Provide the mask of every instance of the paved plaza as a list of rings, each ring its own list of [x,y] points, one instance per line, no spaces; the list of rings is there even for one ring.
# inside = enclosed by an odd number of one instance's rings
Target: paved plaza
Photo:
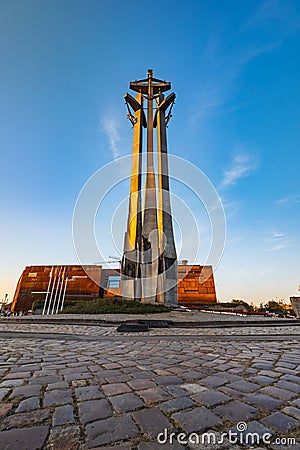
[[[0,356],[0,449],[32,450],[37,449],[93,449],[108,448],[144,450],[151,449],[244,449],[252,446],[245,444],[245,433],[258,436],[256,448],[273,449],[300,449],[300,398],[300,361],[299,326],[217,329],[156,329],[146,334],[118,334],[115,327],[12,323],[8,321],[0,324],[1,351]],[[210,444],[201,442],[205,433],[210,433]],[[228,435],[230,430],[237,439],[234,443]],[[41,339],[39,333],[47,333],[49,337]],[[247,428],[242,434],[242,427]]]

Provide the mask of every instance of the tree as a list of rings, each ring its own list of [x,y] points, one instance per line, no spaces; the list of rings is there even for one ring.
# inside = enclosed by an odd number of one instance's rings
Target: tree
[[[282,316],[286,315],[286,311],[285,310],[279,303],[274,300],[270,300],[270,301],[266,303],[266,307],[269,311],[270,313],[279,314],[277,315]]]
[[[248,311],[252,312],[253,310],[254,312],[254,307],[251,305],[250,305],[246,302],[242,300],[238,299],[232,299],[231,304],[233,305],[237,305],[237,306],[239,305],[244,306],[247,310]]]

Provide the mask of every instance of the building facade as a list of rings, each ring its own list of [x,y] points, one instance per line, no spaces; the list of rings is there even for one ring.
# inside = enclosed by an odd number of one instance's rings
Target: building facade
[[[290,297],[291,304],[293,309],[295,313],[297,318],[300,318],[300,296],[294,296]]]
[[[108,269],[93,265],[88,266],[72,265],[70,266],[26,266],[17,284],[11,308],[15,312],[26,312],[32,309],[33,302],[38,301],[45,303],[44,314],[54,314],[59,311],[70,301],[89,301],[98,298],[122,297],[122,281],[119,269]],[[178,301],[180,305],[199,304],[215,304],[217,300],[212,266],[186,265],[178,265]],[[86,269],[89,273],[93,272],[93,278],[96,282],[90,279],[86,272]]]

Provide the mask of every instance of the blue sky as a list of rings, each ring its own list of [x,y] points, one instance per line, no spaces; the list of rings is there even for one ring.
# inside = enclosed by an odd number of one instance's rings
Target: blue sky
[[[218,296],[221,301],[240,298],[257,303],[273,298],[281,299],[297,293],[300,276],[299,254],[300,196],[299,108],[300,90],[300,2],[273,0],[244,2],[236,1],[159,1],[152,4],[150,10],[146,1],[97,0],[81,1],[2,1],[0,5],[0,55],[1,59],[0,144],[1,209],[0,232],[0,299],[7,293],[12,296],[17,280],[25,265],[46,264],[71,264],[77,262],[72,240],[72,214],[77,197],[83,185],[96,170],[116,158],[131,153],[131,131],[122,97],[132,79],[145,77],[148,68],[153,68],[155,76],[171,81],[177,96],[173,117],[169,126],[169,151],[192,162],[206,174],[217,189],[225,207],[227,222],[227,240],[223,257],[215,273]],[[111,220],[108,213],[97,218],[97,235],[100,240]],[[116,251],[107,247],[105,257]],[[201,240],[206,240],[204,225]]]

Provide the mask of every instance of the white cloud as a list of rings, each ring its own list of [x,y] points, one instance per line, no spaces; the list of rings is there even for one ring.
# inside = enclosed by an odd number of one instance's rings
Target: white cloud
[[[277,232],[273,233],[273,239],[281,238],[287,236],[283,233],[275,233]]]
[[[274,245],[271,248],[267,249],[267,252],[277,251],[283,249],[292,245],[290,241],[288,240],[285,241]]]
[[[118,145],[121,139],[120,136],[119,131],[119,127],[117,122],[111,113],[111,116],[107,116],[102,119],[101,124],[101,128],[102,130],[106,135],[108,137],[110,150],[112,151],[113,159],[118,159],[120,155],[120,153]]]
[[[267,234],[266,241],[269,242],[273,242],[279,239],[286,237],[286,234],[278,231],[270,230],[272,231],[268,231]]]
[[[237,64],[239,65],[240,70],[242,69],[244,65],[253,60],[262,54],[271,52],[272,51],[279,47],[282,43],[282,41],[278,40],[274,42],[269,44],[257,46],[251,46],[250,45],[248,49],[245,49],[245,53],[242,54]]]
[[[231,168],[225,171],[223,176],[223,180],[220,187],[223,188],[233,185],[240,179],[250,175],[256,170],[258,166],[258,162],[256,157],[252,155],[244,154],[240,154],[235,156],[232,163]]]
[[[254,14],[245,25],[244,29],[258,27],[262,26],[267,27],[271,30],[273,30],[277,35],[279,31],[283,36],[287,36],[299,28],[299,18],[295,6],[292,2],[285,2],[281,0],[265,0],[259,7]]]
[[[237,101],[236,94],[239,90],[239,78],[249,63],[264,54],[272,52],[280,46],[288,36],[299,30],[300,24],[299,16],[292,2],[284,2],[280,0],[267,0],[260,3],[258,7],[244,22],[237,30],[230,30],[232,38],[236,40],[236,45],[228,49],[224,56],[223,49],[224,39],[222,33],[223,29],[208,38],[203,54],[203,68],[200,75],[199,84],[195,87],[196,101],[188,118],[193,129],[199,129],[199,123],[217,113],[225,114],[238,108],[242,108],[248,103]],[[258,41],[251,38],[251,33],[256,32],[257,27],[263,27],[269,31]]]
[[[268,247],[266,251],[268,252],[277,251],[283,249],[292,245],[292,242],[288,238],[286,234],[281,232],[273,230],[269,232],[265,241]]]
[[[300,203],[300,195],[290,195],[292,196],[287,196],[287,197],[276,200],[275,203],[277,205],[293,205],[299,203]]]

